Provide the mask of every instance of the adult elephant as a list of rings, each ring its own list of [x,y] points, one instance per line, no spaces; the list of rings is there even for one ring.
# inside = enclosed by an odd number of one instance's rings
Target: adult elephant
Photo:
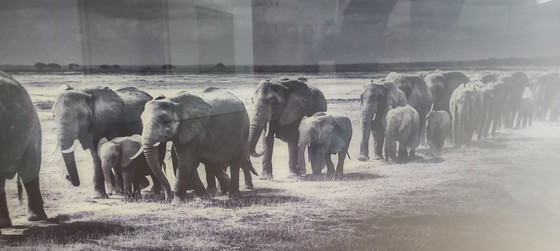
[[[187,187],[192,185],[196,194],[202,197],[208,195],[197,173],[197,168],[202,162],[210,172],[207,176],[218,177],[224,186],[230,181],[223,168],[229,165],[231,170],[231,181],[229,189],[230,195],[239,196],[239,169],[243,167],[244,171],[252,168],[249,158],[248,147],[249,125],[250,121],[244,105],[238,98],[229,92],[216,88],[211,87],[204,90],[200,93],[194,93],[183,91],[169,97],[160,96],[147,103],[142,118],[144,127],[142,135],[142,151],[151,169],[160,182],[165,192],[165,198],[167,203],[173,198],[173,204],[179,204],[185,199]],[[161,168],[161,163],[158,157],[157,146],[171,140],[176,153],[177,160],[176,182],[173,196],[171,191],[170,185]],[[244,172],[246,182],[250,181],[252,175],[248,172]]]
[[[454,71],[450,72],[445,72],[437,70],[426,75],[424,79],[431,91],[433,100],[433,110],[438,111],[442,110],[450,112],[449,107],[449,103],[451,96],[453,92],[459,85],[464,84],[470,82],[469,78],[465,74],[461,72]]]
[[[452,122],[453,139],[454,147],[458,148],[464,145],[469,145],[475,130],[478,124],[479,118],[481,113],[480,110],[483,104],[483,95],[478,88],[475,83],[469,83],[458,86],[452,94],[449,105],[450,107]]]
[[[554,100],[560,98],[560,75],[556,72],[548,72],[537,77],[533,89],[533,93],[536,105],[535,118],[541,120],[545,120],[548,112],[555,109],[551,109]]]
[[[417,132],[419,138],[423,138],[425,132],[425,128],[427,117],[431,110],[432,109],[433,99],[431,91],[424,80],[420,76],[416,75],[409,75],[392,72],[386,77],[386,81],[393,82],[394,85],[405,93],[405,96],[408,104],[414,108],[417,112],[419,116],[419,129]]]
[[[506,109],[508,99],[509,99],[510,92],[506,83],[501,80],[496,80],[498,81],[487,84],[484,89],[489,88],[491,91],[493,99],[492,98],[489,107],[489,111],[485,122],[482,131],[482,138],[487,138],[488,132],[494,138],[496,130],[500,128],[502,122],[502,116]]]
[[[127,87],[114,91],[106,87],[91,88],[80,90],[65,86],[63,91],[59,94],[53,107],[53,112],[57,129],[57,147],[61,148],[62,155],[69,175],[67,177],[74,186],[80,186],[80,181],[73,153],[79,142],[84,150],[90,149],[94,165],[94,198],[109,198],[105,190],[103,173],[97,147],[100,139],[105,138],[109,140],[119,136],[127,136],[141,133],[142,127],[140,116],[143,112],[145,103],[153,98],[145,92],[133,87]]]
[[[521,104],[523,92],[524,92],[525,88],[529,86],[529,78],[525,73],[521,72],[515,72],[511,74],[499,78],[508,85],[508,89],[510,93],[508,101],[503,116],[503,123],[506,128],[512,128],[514,121],[519,110],[519,105]]]
[[[369,160],[369,146],[370,132],[373,137],[375,159],[383,159],[382,153],[386,127],[386,122],[385,117],[389,109],[399,106],[403,106],[407,105],[405,93],[398,88],[393,83],[384,80],[378,81],[373,81],[372,79],[371,83],[366,84],[360,98],[361,104],[361,129],[362,133],[360,149],[360,154],[357,160],[364,161]]]
[[[253,101],[255,104],[255,112],[252,119],[249,139],[250,151],[252,157],[259,157],[265,154],[262,161],[263,169],[260,179],[273,179],[272,164],[272,159],[274,140],[275,137],[283,141],[288,143],[289,157],[289,170],[292,176],[297,176],[304,173],[298,168],[298,144],[299,136],[298,127],[303,116],[310,116],[317,112],[323,112],[327,110],[327,106],[325,98],[323,94],[319,89],[311,87],[306,83],[300,80],[294,80],[284,79],[278,82],[274,82],[267,80],[260,82],[253,97]],[[264,139],[264,152],[260,153],[256,153],[256,145],[267,124],[269,128],[268,133]]]
[[[14,79],[6,73],[0,71],[0,228],[6,228],[12,225],[9,215],[7,204],[5,189],[5,179],[12,179],[17,173],[24,184],[28,197],[28,221],[35,221],[47,219],[44,209],[42,196],[40,190],[39,179],[39,175],[41,163],[41,148],[42,136],[40,122],[36,111],[26,90]]]

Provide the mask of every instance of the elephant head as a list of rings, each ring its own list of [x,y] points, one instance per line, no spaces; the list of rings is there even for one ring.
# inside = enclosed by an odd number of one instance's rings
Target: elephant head
[[[95,142],[103,132],[109,129],[117,122],[121,115],[124,104],[120,97],[113,91],[106,87],[80,90],[76,90],[69,86],[65,86],[63,91],[58,96],[54,104],[52,109],[57,127],[57,147],[61,148],[64,161],[68,171],[69,179],[74,186],[79,186],[80,182],[73,153],[79,141],[84,149],[93,149]]]
[[[279,82],[272,82],[268,79],[258,84],[253,100],[255,107],[255,111],[251,123],[249,141],[250,153],[252,157],[260,157],[262,153],[256,153],[256,145],[266,125],[272,122],[277,123],[277,126],[287,125],[298,121],[304,116],[313,114],[313,95],[309,86],[304,82],[297,80],[283,80]]]
[[[470,80],[464,73],[460,72],[445,72],[438,70],[430,73],[425,76],[424,79],[430,90],[432,94],[433,102],[433,110],[444,110],[449,111],[449,101],[451,96],[453,92],[459,85],[464,84],[470,82]]]
[[[172,139],[174,143],[183,144],[190,142],[198,136],[203,135],[204,129],[210,115],[211,106],[200,97],[187,92],[181,92],[170,98],[162,96],[157,97],[151,101],[147,102],[141,117],[143,125],[142,140],[142,148],[133,158],[137,157],[142,152],[143,152],[152,172],[162,184],[166,194],[166,200],[171,200],[171,195],[170,186],[161,168],[162,165],[158,157],[158,153],[157,146]]]

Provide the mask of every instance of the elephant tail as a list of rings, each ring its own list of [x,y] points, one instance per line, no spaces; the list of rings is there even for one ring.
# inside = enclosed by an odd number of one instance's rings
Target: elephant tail
[[[19,177],[19,173],[16,178],[17,182],[17,189],[18,199],[21,205],[23,202],[23,189],[20,176]]]
[[[352,160],[348,152],[348,150],[346,153],[349,160]]]

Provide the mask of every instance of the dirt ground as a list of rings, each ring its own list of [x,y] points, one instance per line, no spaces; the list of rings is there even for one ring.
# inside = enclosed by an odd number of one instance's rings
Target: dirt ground
[[[232,199],[225,196],[204,200],[193,197],[180,208],[161,203],[161,197],[144,190],[142,202],[124,202],[120,196],[97,200],[89,199],[93,191],[91,157],[88,151],[77,150],[77,163],[82,185],[74,188],[65,178],[66,170],[60,154],[50,154],[55,144],[55,126],[49,109],[62,83],[77,86],[104,85],[115,89],[126,86],[137,86],[153,95],[170,94],[182,89],[199,90],[209,86],[218,86],[229,90],[244,101],[250,114],[253,108],[250,98],[259,79],[301,76],[297,74],[236,76],[186,75],[154,76],[121,75],[14,75],[28,90],[40,114],[43,130],[43,164],[41,172],[41,186],[49,221],[30,223],[25,219],[26,205],[18,203],[15,180],[6,182],[9,209],[15,227],[1,230],[0,248],[47,249],[134,249],[247,250],[255,249],[268,250],[560,250],[560,123],[537,122],[531,128],[500,130],[496,137],[485,141],[474,141],[471,147],[460,149],[445,148],[445,155],[428,158],[424,146],[418,150],[421,160],[403,165],[378,161],[360,162],[356,160],[359,153],[359,97],[364,83],[380,75],[365,74],[321,75],[306,76],[311,84],[321,88],[327,97],[329,110],[345,114],[350,117],[354,126],[354,133],[343,179],[334,181],[306,176],[299,180],[288,178],[287,145],[277,140],[273,160],[275,180],[261,181],[254,177],[255,190],[242,190],[242,199]],[[261,172],[261,159],[252,158],[255,168]],[[167,175],[173,185],[173,175],[169,170]]]

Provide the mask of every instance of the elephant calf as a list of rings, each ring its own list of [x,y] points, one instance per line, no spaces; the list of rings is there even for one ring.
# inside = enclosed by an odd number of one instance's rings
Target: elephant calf
[[[451,129],[451,119],[449,115],[446,111],[433,111],[428,115],[427,122],[427,126],[426,130],[427,134],[428,148],[432,151],[440,153],[443,148],[446,138],[449,134]]]
[[[141,196],[140,190],[150,185],[145,176],[151,175],[153,182],[153,191],[157,193],[162,189],[160,184],[153,174],[145,158],[144,157],[131,159],[141,148],[141,136],[137,134],[126,137],[118,137],[109,141],[102,137],[98,145],[99,156],[109,194],[114,194],[115,192],[119,194],[124,194],[127,199]],[[159,148],[160,163],[163,163],[163,159],[165,154],[165,144],[162,144]],[[111,178],[111,171],[114,170],[116,186]]]
[[[386,123],[387,125],[384,143],[385,156],[386,162],[391,158],[394,160],[405,162],[410,158],[415,157],[415,150],[419,144],[418,132],[419,128],[419,116],[417,111],[410,105],[407,105],[403,107],[397,107],[388,111],[386,118]],[[396,142],[399,141],[398,152],[398,159],[395,151],[397,147]]]
[[[327,175],[334,175],[338,177],[343,176],[343,166],[345,158],[347,154],[352,135],[352,126],[349,117],[323,112],[319,112],[309,117],[303,117],[298,129],[299,133],[299,139],[298,143],[299,155],[298,166],[300,173],[305,173],[305,163],[304,154],[306,146],[309,146],[308,153],[314,175],[320,174],[326,163],[327,169]],[[334,165],[331,159],[331,154],[338,154],[338,162],[335,173]]]

